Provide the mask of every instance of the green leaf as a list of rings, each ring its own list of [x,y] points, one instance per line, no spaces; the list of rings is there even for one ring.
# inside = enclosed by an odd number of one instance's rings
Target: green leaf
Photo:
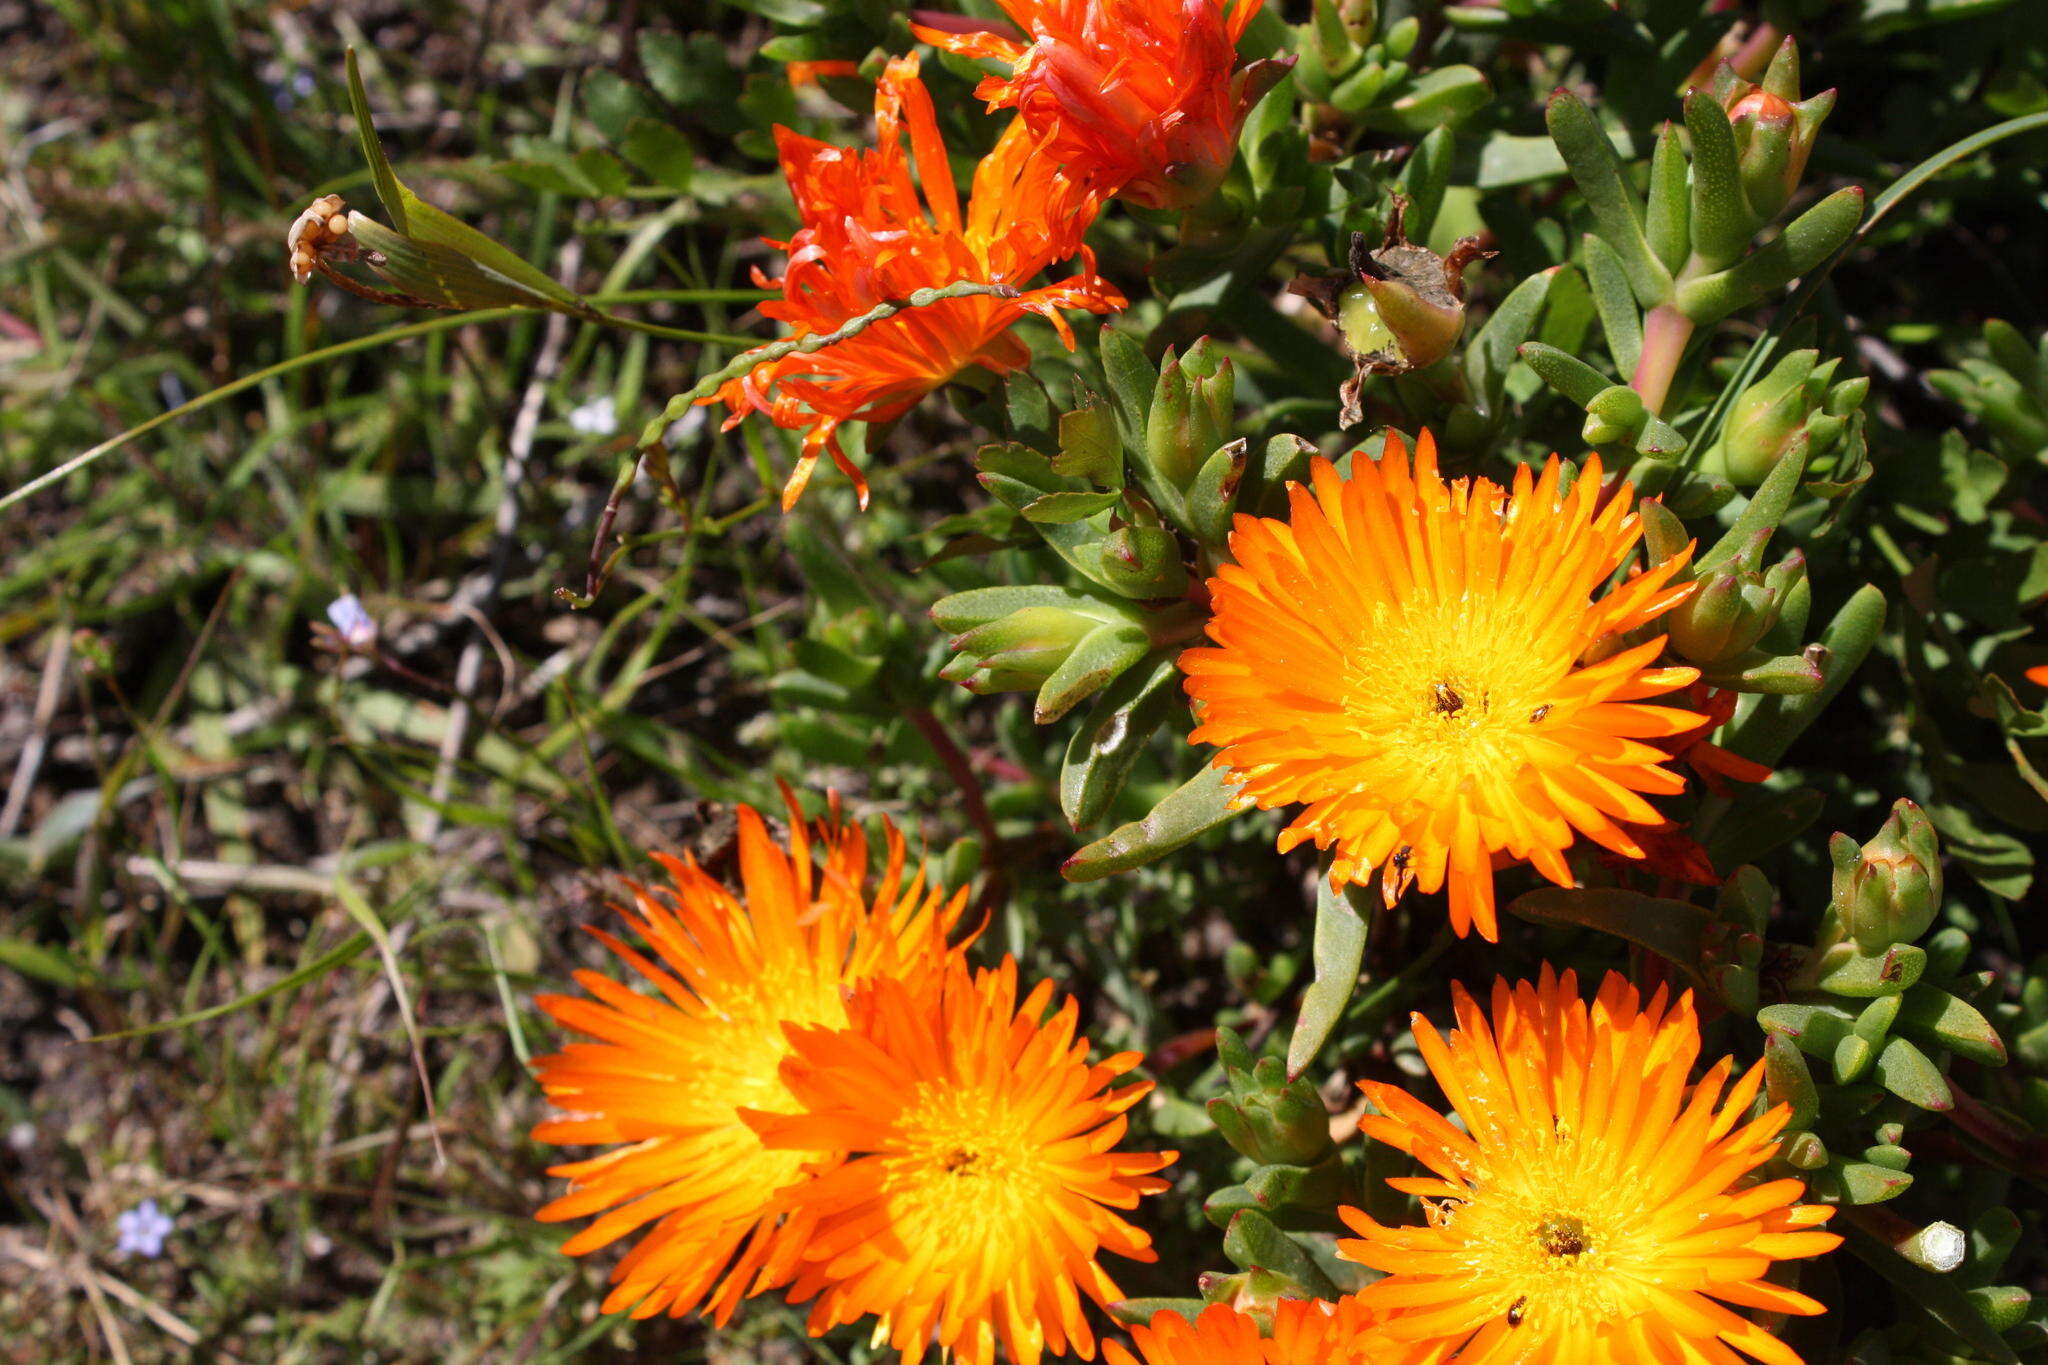
[[[1704,989],[1707,985],[1701,966],[1708,931],[1715,921],[1709,911],[1686,902],[1648,896],[1618,888],[1575,888],[1541,887],[1516,898],[1508,907],[1510,912],[1538,922],[1579,925],[1611,934],[1661,955],[1685,972],[1695,985]]]
[[[0,965],[26,976],[68,991],[77,991],[98,981],[97,974],[66,951],[19,938],[0,938]]]
[[[1287,1069],[1290,1080],[1304,1073],[1335,1030],[1356,987],[1370,926],[1370,904],[1361,909],[1362,895],[1351,886],[1333,889],[1326,871],[1318,876],[1315,926],[1313,936],[1314,981],[1305,991],[1288,1050]]]
[[[1233,805],[1237,791],[1222,768],[1206,767],[1160,801],[1146,817],[1122,826],[1073,854],[1062,866],[1062,876],[1077,883],[1097,880],[1152,862],[1181,847],[1227,821],[1237,812]]]
[[[1911,1041],[1903,1037],[1891,1037],[1879,1052],[1874,1065],[1875,1078],[1890,1092],[1925,1110],[1943,1112],[1954,1107],[1953,1095],[1939,1068]]]
[[[1653,155],[1645,225],[1646,238],[1659,261],[1674,273],[1682,268],[1691,253],[1689,166],[1674,128],[1667,122],[1660,132]],[[1622,367],[1632,371],[1633,365]]]
[[[1059,476],[1086,480],[1101,489],[1122,490],[1124,453],[1113,408],[1093,399],[1060,416],[1058,423],[1059,451],[1052,459],[1051,468]]]
[[[1860,187],[1849,187],[1832,194],[1791,222],[1778,237],[1727,269],[1694,280],[1678,288],[1675,300],[1677,308],[1696,324],[1711,324],[1753,303],[1821,264],[1851,239],[1864,210],[1864,195]]]
[[[939,599],[930,609],[931,618],[942,631],[957,634],[1000,619],[1024,608],[1059,607],[1098,617],[1112,607],[1099,598],[1077,590],[1055,585],[1021,585],[971,589]]]
[[[522,186],[544,193],[552,193],[574,198],[595,198],[600,193],[568,148],[554,142],[536,141],[518,158],[498,162],[491,169]]]
[[[354,48],[350,46],[346,51],[345,62],[349,96],[363,153],[369,166],[377,195],[396,231],[402,234],[407,231],[406,196],[384,153],[376,133]]]
[[[275,996],[293,991],[351,960],[373,945],[369,933],[357,933],[341,944],[302,967],[262,988],[221,1004],[135,1028],[96,1035],[84,1041],[96,1043],[116,1041],[174,1031],[240,1011]]]
[[[1587,234],[1584,240],[1585,270],[1610,353],[1620,374],[1633,374],[1639,359],[1643,334],[1641,313],[1619,258],[1599,236]]]
[[[1467,346],[1464,361],[1468,384],[1479,400],[1482,412],[1490,418],[1500,413],[1509,371],[1515,362],[1518,350],[1535,329],[1560,266],[1536,273],[1519,283],[1503,300]]]
[[[1205,545],[1220,548],[1226,544],[1248,458],[1248,441],[1241,437],[1220,447],[1204,462],[1186,491],[1184,506],[1188,530]]]
[[[1052,723],[1142,659],[1150,648],[1150,640],[1142,625],[1104,624],[1083,638],[1039,688],[1033,717],[1039,725]]]
[[[1128,334],[1106,324],[1099,333],[1099,352],[1105,380],[1110,393],[1124,450],[1142,451],[1145,447],[1147,425],[1153,394],[1158,384],[1158,371],[1146,358],[1138,342]]]
[[[1765,1007],[1756,1013],[1757,1021],[1767,1033],[1786,1039],[1802,1052],[1821,1060],[1829,1060],[1844,1039],[1854,1035],[1855,1016],[1837,1005],[1821,1003],[1787,1003]]]
[[[1601,235],[1619,258],[1639,301],[1647,309],[1667,300],[1672,291],[1671,274],[1652,252],[1645,237],[1641,211],[1615,151],[1590,108],[1574,94],[1560,90],[1549,99],[1545,119],[1552,138],[1593,213]]]
[[[1903,992],[1919,981],[1924,972],[1926,959],[1925,951],[1911,944],[1895,944],[1873,953],[1866,953],[1852,941],[1845,941],[1828,950],[1814,969],[1818,988],[1839,996],[1862,999]]]
[[[1481,108],[1492,98],[1491,86],[1482,72],[1468,65],[1454,65],[1429,71],[1412,81],[1404,93],[1385,106],[1373,110],[1366,121],[1372,126],[1385,127],[1412,135],[1457,124]]]
[[[1740,257],[1755,231],[1755,222],[1744,196],[1733,131],[1720,103],[1704,90],[1693,90],[1684,101],[1684,118],[1692,138],[1692,175],[1690,213],[1690,234],[1693,251],[1704,270],[1718,270]]]
[[[1436,127],[1419,141],[1403,165],[1397,183],[1409,199],[1404,227],[1410,240],[1427,243],[1451,178],[1455,138],[1449,127]]]
[[[1026,519],[1038,524],[1065,524],[1078,522],[1114,507],[1122,496],[1120,490],[1101,492],[1074,492],[1062,491],[1045,494],[1027,503],[1019,510]]]
[[[1197,1298],[1166,1298],[1157,1297],[1120,1300],[1107,1305],[1110,1315],[1125,1326],[1146,1326],[1163,1313],[1177,1314],[1191,1323],[1209,1306],[1205,1301]]]
[[[1885,1202],[1906,1192],[1915,1179],[1912,1175],[1879,1164],[1836,1156],[1830,1158],[1825,1167],[1806,1176],[1812,1194],[1828,1202],[1842,1205],[1859,1206]]]
[[[1243,1270],[1262,1269],[1292,1281],[1314,1297],[1333,1299],[1341,1297],[1341,1292],[1304,1249],[1264,1214],[1255,1209],[1244,1209],[1233,1217],[1224,1238],[1224,1254]]]
[[[1943,1048],[1986,1066],[2003,1066],[2007,1060],[2007,1050],[1995,1027],[1974,1006],[1931,984],[1914,985],[1902,998],[1902,1007],[1894,1026],[1897,1032],[1903,1033],[1930,1047]]]
[[[619,145],[620,153],[656,183],[682,194],[689,189],[695,165],[695,154],[689,142],[677,129],[658,119],[639,117],[630,122]]]
[[[1749,503],[1733,525],[1709,548],[1696,559],[1694,574],[1704,574],[1728,564],[1747,549],[1760,533],[1776,531],[1797,495],[1806,462],[1806,448],[1797,444],[1781,458],[1751,497]]]
[[[1171,657],[1159,660],[1150,671],[1131,668],[1110,684],[1069,740],[1060,776],[1060,801],[1063,814],[1076,830],[1092,825],[1106,813],[1178,695],[1179,670]]]
[[[1788,1134],[1810,1127],[1818,1112],[1818,1089],[1796,1043],[1785,1035],[1766,1031],[1764,1057],[1767,1098],[1773,1105],[1784,1103],[1792,1107],[1786,1130]]]
[[[630,179],[626,168],[619,158],[606,149],[594,147],[575,153],[574,163],[583,178],[599,196],[621,196],[628,190]]]
[[[2048,112],[2036,112],[2010,119],[1952,143],[1924,160],[1892,183],[1872,202],[1870,215],[1860,234],[1865,236],[1897,205],[1934,177],[1958,161],[2007,138],[2048,127]],[[1870,0],[1870,8],[1882,3],[1894,8],[1907,4],[1919,4],[1922,0]]]
[[[1518,349],[1521,359],[1554,389],[1581,408],[1585,408],[1614,385],[1614,381],[1577,358],[1541,342],[1527,342]]]
[[[1817,820],[1827,801],[1823,793],[1813,788],[1799,787],[1784,791],[1763,790],[1747,797],[1715,827],[1705,841],[1708,853],[1717,868],[1727,868],[1760,861],[1763,856],[1796,838]]]
[[[425,279],[443,281],[445,287],[471,287],[478,302],[470,302],[467,296],[446,300],[462,307],[495,306],[513,298],[587,318],[595,311],[569,290],[498,242],[419,198],[396,178],[378,142],[353,49],[346,56],[350,95],[361,140],[380,199],[393,223],[375,242],[365,228],[371,221],[351,214],[351,231],[368,247],[391,254],[399,238],[409,241],[417,254],[410,260],[425,272]]]
[[[1823,633],[1820,642],[1828,653],[1821,666],[1825,682],[1819,691],[1801,696],[1759,696],[1746,700],[1722,743],[1732,751],[1768,766],[1776,766],[1792,743],[1806,730],[1841,690],[1872,649],[1883,626],[1886,610],[1885,597],[1876,587],[1867,584],[1850,598]]]

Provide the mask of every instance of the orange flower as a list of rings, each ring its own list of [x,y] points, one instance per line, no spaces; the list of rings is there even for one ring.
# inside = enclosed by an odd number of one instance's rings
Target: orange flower
[[[1564,465],[1553,455],[1538,478],[1527,464],[1517,470],[1512,493],[1485,479],[1442,480],[1429,433],[1422,434],[1414,465],[1392,432],[1379,461],[1357,453],[1347,480],[1327,460],[1314,463],[1311,488],[1292,486],[1288,521],[1239,517],[1229,545],[1234,559],[1211,580],[1213,646],[1190,649],[1180,658],[1199,723],[1191,738],[1221,748],[1213,763],[1238,781],[1243,804],[1306,807],[1279,836],[1283,853],[1307,840],[1335,851],[1332,881],[1367,883],[1376,867],[1389,906],[1413,883],[1428,893],[1448,884],[1452,926],[1495,939],[1494,864],[1524,859],[1560,886],[1574,880],[1563,854],[1578,834],[1633,859],[1645,851],[1622,825],[1665,822],[1640,793],[1676,795],[1684,786],[1653,741],[1693,728],[1701,717],[1676,707],[1639,704],[1692,682],[1695,669],[1655,667],[1663,636],[1628,646],[1622,639],[1682,600],[1692,587],[1670,585],[1683,553],[1596,597],[1642,536],[1628,484],[1605,494],[1597,456],[1561,494]]]
[[[810,839],[792,800],[789,850],[776,846],[755,810],[740,807],[738,841],[743,897],[735,897],[694,862],[656,855],[673,879],[667,887],[632,886],[635,904],[618,912],[653,952],[654,961],[600,928],[589,930],[659,994],[644,995],[594,970],[575,973],[592,998],[543,995],[536,1003],[565,1027],[596,1041],[574,1043],[534,1064],[548,1099],[566,1114],[535,1128],[535,1139],[554,1144],[616,1144],[608,1152],[549,1171],[570,1180],[570,1191],[538,1212],[543,1222],[601,1215],[563,1247],[578,1256],[653,1225],[614,1270],[604,1310],[680,1316],[703,1304],[723,1323],[741,1299],[783,1281],[806,1236],[800,1224],[784,1221],[776,1193],[802,1176],[802,1157],[765,1148],[737,1114],[738,1106],[788,1103],[778,1068],[789,1049],[784,1024],[844,1024],[844,991],[871,978],[927,975],[959,954],[945,942],[965,906],[964,892],[950,898],[917,875],[904,884],[904,841],[888,827],[882,881],[868,893],[868,844],[858,828],[820,825],[823,869],[813,869]]]
[[[2024,677],[2029,681],[2041,685],[2048,686],[2048,665],[2040,665],[2025,670]]]
[[[850,1003],[850,1026],[791,1029],[794,1053],[782,1069],[798,1114],[747,1114],[770,1151],[812,1154],[822,1165],[797,1198],[811,1231],[798,1254],[792,1300],[819,1296],[809,1320],[814,1335],[872,1313],[877,1343],[886,1340],[913,1360],[931,1343],[967,1365],[990,1365],[998,1339],[1015,1365],[1037,1365],[1044,1351],[1094,1356],[1094,1340],[1078,1296],[1104,1304],[1123,1295],[1096,1260],[1102,1250],[1145,1262],[1155,1259],[1148,1236],[1114,1213],[1168,1186],[1155,1175],[1175,1154],[1112,1151],[1127,1129],[1124,1113],[1152,1088],[1149,1083],[1108,1088],[1141,1060],[1136,1053],[1117,1054],[1091,1067],[1071,999],[1046,1021],[1054,988],[1043,982],[1019,1003],[1015,962],[1007,957],[998,970],[974,972],[957,960],[922,986],[878,977]]]
[[[1148,208],[1183,209],[1204,201],[1224,177],[1234,156],[1238,131],[1250,109],[1287,67],[1281,62],[1262,62],[1239,68],[1235,46],[1264,0],[998,0],[1002,8],[1024,32],[1024,38],[935,16],[912,27],[921,39],[961,55],[1006,63],[1012,75],[986,77],[975,92],[995,108],[1014,108],[1071,176]]]
[[[1014,123],[978,167],[964,218],[929,94],[920,80],[915,56],[892,60],[876,90],[877,146],[858,151],[833,147],[778,126],[779,157],[803,224],[782,248],[789,254],[785,277],[774,281],[756,272],[757,283],[784,293],[760,311],[789,325],[793,336],[827,335],[882,303],[901,303],[917,290],[969,281],[1016,286],[1015,297],[972,296],[901,311],[821,350],[766,360],[700,402],[722,401],[729,407],[728,430],[753,410],[783,427],[804,432],[799,462],[782,495],[785,510],[795,504],[823,453],[853,480],[865,507],[867,481],[839,444],[836,430],[847,420],[888,423],[971,364],[1006,373],[1027,364],[1031,351],[1009,329],[1029,313],[1049,319],[1071,349],[1073,337],[1060,308],[1108,312],[1124,307],[1124,297],[1094,273],[1093,257],[1080,242],[1097,209],[1097,197],[1060,173],[1027,129]],[[1055,284],[1027,290],[1025,283],[1055,262],[1079,253],[1081,269]]]
[[[1763,1078],[1759,1062],[1731,1085],[1732,1061],[1724,1058],[1688,1086],[1701,1041],[1689,991],[1673,1007],[1661,987],[1646,1007],[1634,986],[1610,973],[1589,1010],[1570,971],[1559,979],[1546,964],[1538,984],[1495,982],[1490,1023],[1460,986],[1453,989],[1458,1026],[1447,1041],[1418,1015],[1412,1024],[1418,1047],[1461,1121],[1461,1128],[1391,1084],[1362,1085],[1377,1114],[1360,1120],[1365,1134],[1408,1153],[1434,1174],[1388,1182],[1422,1201],[1427,1226],[1386,1227],[1352,1208],[1339,1211],[1360,1238],[1338,1242],[1340,1255],[1387,1273],[1359,1294],[1365,1307],[1390,1314],[1382,1329],[1392,1338],[1451,1349],[1458,1364],[1603,1365],[1736,1365],[1738,1350],[1770,1365],[1800,1365],[1797,1354],[1725,1304],[1793,1314],[1820,1314],[1820,1302],[1765,1279],[1774,1262],[1820,1255],[1841,1239],[1816,1229],[1834,1210],[1798,1202],[1805,1188],[1796,1178],[1755,1182],[1754,1171],[1775,1156],[1788,1105],[1744,1123]]]
[[[1211,1304],[1192,1323],[1171,1309],[1155,1315],[1149,1326],[1134,1327],[1131,1335],[1140,1355],[1136,1357],[1115,1341],[1106,1344],[1106,1365],[1110,1365],[1198,1365],[1430,1365],[1445,1358],[1441,1351],[1389,1339],[1379,1328],[1379,1317],[1353,1295],[1334,1304],[1318,1300],[1283,1299],[1275,1306],[1272,1336],[1263,1339],[1257,1321],[1227,1304]]]

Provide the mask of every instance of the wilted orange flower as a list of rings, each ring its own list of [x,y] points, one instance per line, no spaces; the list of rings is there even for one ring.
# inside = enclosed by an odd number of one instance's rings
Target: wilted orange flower
[[[918,978],[958,955],[946,942],[965,905],[915,876],[904,882],[904,842],[893,828],[886,829],[886,861],[878,886],[868,887],[869,846],[857,827],[819,826],[823,869],[813,867],[810,839],[792,802],[789,849],[778,847],[753,809],[739,809],[738,852],[743,895],[736,897],[691,860],[657,856],[673,880],[667,887],[633,886],[635,906],[617,908],[653,958],[599,928],[590,930],[659,995],[642,994],[594,970],[575,975],[592,998],[544,995],[536,1002],[563,1026],[596,1041],[574,1042],[535,1063],[541,1085],[563,1116],[537,1126],[535,1139],[554,1144],[618,1144],[598,1156],[551,1168],[571,1190],[539,1211],[544,1222],[601,1215],[563,1247],[578,1256],[652,1225],[615,1269],[604,1310],[681,1316],[704,1303],[723,1322],[742,1298],[781,1283],[807,1235],[799,1222],[784,1221],[776,1193],[800,1177],[803,1157],[765,1148],[736,1112],[740,1105],[782,1106],[791,1100],[777,1070],[788,1050],[785,1023],[837,1026],[846,1022],[844,991],[873,977]]]
[[[1452,1348],[1459,1364],[1526,1362],[1548,1365],[1735,1365],[1738,1350],[1770,1365],[1800,1365],[1797,1354],[1726,1304],[1792,1314],[1820,1314],[1821,1303],[1765,1279],[1774,1262],[1827,1253],[1841,1238],[1816,1229],[1834,1210],[1798,1202],[1805,1188],[1796,1178],[1755,1182],[1753,1173],[1774,1156],[1790,1109],[1785,1104],[1744,1123],[1763,1076],[1760,1062],[1735,1081],[1726,1057],[1688,1086],[1701,1044],[1690,992],[1671,1005],[1662,987],[1645,1007],[1635,986],[1610,973],[1589,1010],[1570,971],[1559,979],[1546,964],[1538,984],[1495,982],[1490,1023],[1462,987],[1453,987],[1458,1026],[1446,1041],[1418,1014],[1413,1036],[1463,1128],[1391,1085],[1368,1081],[1362,1087],[1378,1114],[1360,1120],[1366,1135],[1409,1153],[1434,1175],[1388,1182],[1422,1200],[1427,1226],[1388,1227],[1353,1209],[1339,1211],[1360,1238],[1338,1242],[1339,1254],[1387,1273],[1358,1296],[1367,1307],[1392,1314],[1382,1328],[1392,1338]]]
[[[839,149],[778,126],[776,145],[803,224],[786,244],[787,271],[779,281],[755,273],[762,288],[781,288],[783,299],[761,304],[763,314],[789,324],[793,336],[825,335],[883,303],[906,301],[916,290],[969,281],[1017,286],[1015,297],[969,296],[902,311],[822,349],[763,362],[701,401],[726,403],[729,429],[751,411],[804,434],[799,462],[782,495],[785,510],[799,498],[821,454],[829,454],[867,502],[866,479],[840,446],[836,430],[846,421],[890,422],[971,364],[1009,372],[1029,362],[1030,350],[1009,328],[1030,313],[1049,319],[1071,349],[1073,336],[1059,309],[1111,312],[1124,306],[1123,296],[1099,277],[1081,240],[1097,209],[1097,197],[1060,172],[1027,129],[1014,123],[977,167],[965,218],[931,103],[914,56],[892,60],[876,90],[876,146],[866,150]],[[1078,253],[1080,272],[1040,289],[1023,287],[1047,266]]]
[[[1192,648],[1180,658],[1199,723],[1191,738],[1220,748],[1213,763],[1241,783],[1239,800],[1265,808],[1305,805],[1278,841],[1283,853],[1307,840],[1335,850],[1332,881],[1367,883],[1376,867],[1389,906],[1413,883],[1428,893],[1448,884],[1451,924],[1495,939],[1494,864],[1524,859],[1561,886],[1574,880],[1563,854],[1579,834],[1634,859],[1644,852],[1622,825],[1664,823],[1641,793],[1673,795],[1684,788],[1653,741],[1692,728],[1701,718],[1681,708],[1638,704],[1691,683],[1695,669],[1655,667],[1664,637],[1625,647],[1621,639],[1685,598],[1692,586],[1669,583],[1689,550],[1596,597],[1642,536],[1627,484],[1603,494],[1600,460],[1590,458],[1568,492],[1559,492],[1565,466],[1553,455],[1539,477],[1522,465],[1511,492],[1482,477],[1447,483],[1438,475],[1432,438],[1422,434],[1412,471],[1405,446],[1390,432],[1380,460],[1356,454],[1349,479],[1318,459],[1310,487],[1291,487],[1289,520],[1238,517],[1227,563],[1212,580],[1211,647]]]
[[[1693,769],[1707,789],[1721,796],[1729,793],[1728,781],[1760,782],[1769,778],[1773,771],[1769,766],[1751,761],[1707,741],[1709,737],[1730,720],[1741,697],[1735,692],[1716,689],[1697,681],[1687,688],[1684,700],[1699,711],[1699,723],[1658,743],[1672,758]]]
[[[1444,1358],[1441,1351],[1387,1338],[1379,1329],[1379,1317],[1354,1295],[1335,1303],[1309,1299],[1283,1299],[1274,1307],[1272,1336],[1262,1338],[1257,1321],[1227,1304],[1211,1304],[1192,1322],[1170,1309],[1154,1316],[1149,1325],[1131,1329],[1138,1357],[1116,1342],[1106,1343],[1106,1365],[1228,1365],[1429,1365]]]
[[[850,60],[838,59],[819,60],[793,60],[785,64],[785,77],[792,90],[818,86],[825,77],[850,78],[858,75],[858,64]]]
[[[1043,982],[1019,1003],[1016,964],[1007,957],[998,970],[974,972],[957,959],[923,986],[879,977],[854,996],[846,1030],[822,1026],[791,1030],[794,1053],[782,1069],[796,1113],[747,1115],[771,1151],[815,1155],[825,1166],[800,1191],[801,1212],[812,1230],[798,1251],[792,1300],[819,1296],[809,1320],[814,1334],[872,1313],[876,1334],[914,1360],[932,1343],[967,1365],[990,1365],[998,1340],[1015,1365],[1036,1365],[1044,1352],[1094,1357],[1094,1342],[1079,1296],[1104,1304],[1123,1295],[1096,1260],[1102,1250],[1145,1262],[1155,1259],[1148,1236],[1115,1213],[1168,1186],[1155,1175],[1175,1154],[1114,1152],[1128,1125],[1124,1113],[1152,1088],[1148,1082],[1111,1089],[1110,1082],[1139,1064],[1139,1053],[1121,1053],[1091,1067],[1071,999],[1047,1020],[1053,987]]]
[[[995,60],[1011,66],[1010,77],[987,76],[975,92],[993,108],[1017,108],[1021,121],[1047,141],[1048,152],[1076,178],[1149,208],[1182,209],[1205,200],[1225,175],[1234,156],[1238,131],[1250,109],[1287,67],[1271,60],[1239,67],[1236,44],[1264,0],[998,0],[1024,36],[934,15],[912,28],[926,42],[972,58]]]

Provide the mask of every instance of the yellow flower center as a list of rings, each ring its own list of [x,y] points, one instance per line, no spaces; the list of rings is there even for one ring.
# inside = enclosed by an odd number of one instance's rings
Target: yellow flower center
[[[895,1219],[958,1245],[994,1246],[1040,1225],[1042,1199],[1059,1183],[1043,1162],[1041,1145],[1032,1138],[1027,1116],[1013,1111],[1001,1095],[970,1088],[928,1085],[906,1110],[898,1128],[901,1145],[890,1161],[885,1183]]]
[[[1591,1250],[1585,1221],[1575,1215],[1560,1214],[1547,1217],[1536,1226],[1535,1237],[1548,1255],[1558,1257],[1576,1257]]]
[[[1655,1261],[1658,1248],[1648,1235],[1644,1219],[1623,1190],[1614,1190],[1581,1167],[1581,1154],[1567,1135],[1546,1149],[1527,1154],[1513,1168],[1488,1173],[1494,1178],[1474,1181],[1473,1199],[1441,1210],[1433,1221],[1463,1246],[1476,1273],[1511,1288],[1512,1303],[1504,1297],[1500,1310],[1516,1325],[1538,1317],[1551,1327],[1566,1322],[1593,1324],[1637,1312],[1635,1285],[1638,1269]]]
[[[1546,724],[1557,687],[1572,667],[1568,652],[1542,637],[1542,622],[1497,621],[1492,601],[1469,599],[1447,606],[1428,601],[1403,614],[1381,607],[1347,656],[1347,712],[1357,735],[1375,748],[1377,758],[1409,774],[1418,786],[1462,788],[1481,776],[1509,777],[1527,761],[1526,738]]]

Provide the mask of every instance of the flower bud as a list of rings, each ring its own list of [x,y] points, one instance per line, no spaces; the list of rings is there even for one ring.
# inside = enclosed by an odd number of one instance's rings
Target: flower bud
[[[1253,1063],[1242,1041],[1227,1029],[1219,1033],[1218,1052],[1224,1062],[1230,1094],[1209,1100],[1207,1110],[1226,1140],[1243,1155],[1262,1165],[1315,1166],[1334,1151],[1329,1129],[1329,1114],[1314,1086],[1305,1078],[1287,1079],[1285,1064],[1270,1056]]]
[[[1060,670],[1078,650],[1110,660],[1129,656],[1131,650],[1110,647],[1126,638],[1140,655],[1146,646],[1148,618],[1134,610],[1082,593],[1060,588],[997,587],[954,594],[933,605],[932,616],[941,629],[955,633],[949,645],[952,655],[938,675],[980,694],[1037,689]]]
[[[1804,555],[1795,550],[1766,574],[1738,566],[1706,575],[1692,596],[1666,616],[1665,623],[1672,646],[1687,660],[1705,666],[1729,663],[1751,651],[1776,622],[1789,592],[1806,573]]]
[[[1734,401],[1721,439],[1708,453],[1709,467],[1717,463],[1730,481],[1744,487],[1756,487],[1793,448],[1803,448],[1810,462],[1837,445],[1868,392],[1868,379],[1857,378],[1830,385],[1838,360],[1820,363],[1818,350],[1806,349],[1787,353],[1767,375],[1750,386]]]
[[[1788,37],[1777,51],[1760,85],[1744,80],[1724,61],[1709,87],[1728,115],[1735,137],[1743,188],[1750,208],[1761,223],[1775,218],[1799,185],[1820,127],[1834,106],[1836,95],[1832,89],[1800,101],[1797,42]]]
[[[1133,525],[1114,530],[1100,545],[1102,581],[1119,593],[1136,598],[1178,597],[1187,591],[1189,579],[1178,538],[1162,527]]]
[[[1164,358],[1147,421],[1145,445],[1147,458],[1154,471],[1177,489],[1187,488],[1212,453],[1229,440],[1235,425],[1234,399],[1235,381],[1233,364],[1204,336],[1178,358],[1170,348]]]
[[[1865,953],[1876,953],[1891,945],[1911,943],[1929,928],[1940,906],[1943,894],[1939,844],[1933,825],[1914,803],[1902,799],[1895,804],[1891,815],[1876,837],[1859,849],[1848,835],[1836,834],[1829,846],[1834,869],[1831,909],[1845,931]]]

